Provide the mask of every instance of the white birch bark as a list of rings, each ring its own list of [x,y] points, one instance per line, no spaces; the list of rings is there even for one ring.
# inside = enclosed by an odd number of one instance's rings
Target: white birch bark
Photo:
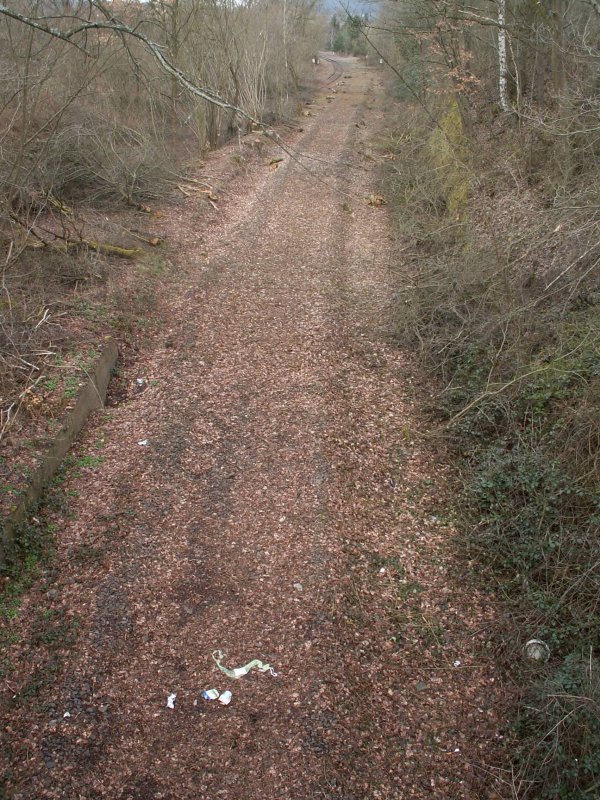
[[[499,99],[500,105],[503,111],[509,113],[511,110],[508,99],[507,84],[508,69],[507,64],[506,18],[506,0],[498,0],[498,41]]]
[[[283,46],[284,50],[285,70],[286,99],[289,100],[288,81],[288,75],[289,69],[288,60],[287,37],[287,0],[283,0]]]

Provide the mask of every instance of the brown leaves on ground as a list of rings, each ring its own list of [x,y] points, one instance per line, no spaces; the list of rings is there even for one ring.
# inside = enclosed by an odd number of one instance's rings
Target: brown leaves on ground
[[[376,194],[371,194],[366,197],[367,206],[375,207],[379,207],[386,204],[385,200],[382,195]]]
[[[64,480],[62,500],[44,512],[60,531],[56,563],[27,595],[12,630],[9,658],[16,668],[4,684],[4,712],[10,721],[8,791],[19,800],[79,798],[305,800],[314,798],[475,800],[489,797],[487,767],[495,758],[499,733],[497,669],[485,645],[496,615],[491,601],[476,589],[466,569],[451,556],[444,468],[425,441],[426,422],[417,411],[424,396],[408,356],[393,341],[393,281],[387,219],[359,204],[354,214],[343,213],[335,186],[317,182],[307,191],[306,172],[291,159],[273,173],[262,162],[221,192],[221,213],[197,226],[198,195],[163,216],[161,234],[176,243],[177,265],[157,310],[165,323],[121,377],[131,389],[109,413],[96,416],[75,454],[79,467]],[[354,124],[375,77],[351,59],[343,60],[354,76],[351,88],[293,145],[307,155],[343,164],[352,192],[361,197],[365,178]],[[279,677],[253,673],[236,682],[225,679],[210,656],[217,648],[227,653],[227,665],[239,666],[256,657],[275,665]],[[201,690],[214,687],[234,693],[229,706],[201,700]],[[212,174],[231,157],[225,150],[210,161]],[[173,711],[165,706],[169,694],[178,694]]]

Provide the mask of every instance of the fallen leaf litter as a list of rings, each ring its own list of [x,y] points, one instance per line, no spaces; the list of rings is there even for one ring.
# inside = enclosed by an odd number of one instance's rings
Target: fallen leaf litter
[[[152,376],[141,393],[89,426],[78,453],[92,453],[101,427],[104,459],[92,474],[68,476],[69,517],[55,515],[60,527],[53,613],[77,622],[77,637],[57,678],[39,687],[38,702],[11,706],[11,791],[22,800],[75,797],[275,798],[285,800],[317,797],[470,800],[488,795],[485,765],[493,763],[500,745],[500,677],[491,654],[484,657],[487,631],[496,619],[492,602],[476,589],[446,546],[453,529],[438,519],[446,471],[424,440],[419,403],[425,395],[408,358],[392,341],[390,329],[394,288],[386,216],[360,203],[353,215],[344,214],[337,195],[289,159],[275,172],[264,169],[264,153],[250,170],[219,191],[218,215],[197,195],[161,215],[161,238],[176,242],[181,276],[165,289],[159,310],[170,330],[143,352],[133,374]],[[323,101],[294,146],[328,162],[321,170],[335,188],[374,198],[363,170],[348,170],[356,144],[377,121],[363,106],[383,101],[375,77],[349,59],[352,81],[331,105]],[[208,676],[205,654],[220,645],[228,652],[227,664],[244,664],[244,654],[269,654],[282,677],[257,676],[241,685],[225,715],[216,703],[195,703]],[[21,670],[9,696],[22,697],[52,653],[32,646],[27,627],[45,590],[40,583],[25,600],[17,623],[23,635],[10,654]],[[231,164],[226,150],[213,156],[211,186],[220,164]],[[164,688],[169,689],[174,709],[166,713]]]

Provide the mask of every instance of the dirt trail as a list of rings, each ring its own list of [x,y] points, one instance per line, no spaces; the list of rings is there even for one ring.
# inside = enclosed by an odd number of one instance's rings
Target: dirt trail
[[[444,476],[420,437],[419,396],[409,363],[390,338],[393,276],[385,209],[369,208],[363,198],[374,190],[373,162],[364,158],[365,127],[376,123],[383,101],[377,75],[350,59],[342,61],[347,78],[331,103],[322,98],[295,145],[317,178],[288,157],[277,171],[262,170],[237,198],[230,196],[210,231],[199,230],[193,202],[164,222],[186,232],[179,249],[180,262],[195,265],[168,302],[170,328],[127,377],[146,377],[147,390],[96,418],[78,454],[101,454],[104,461],[69,478],[70,512],[58,534],[57,574],[50,593],[35,587],[23,606],[22,619],[33,618],[37,609],[77,630],[58,678],[36,688],[33,699],[18,695],[47,664],[30,662],[6,691],[11,698],[9,796],[22,800],[87,798],[276,800],[314,798],[488,798],[482,769],[497,748],[498,724],[493,705],[498,681],[492,661],[479,654],[494,612],[460,574],[445,546],[452,531],[441,517],[438,491]],[[254,673],[236,682],[221,675],[210,657],[219,648],[231,667],[259,657],[276,666],[278,677]],[[234,692],[231,706],[201,700],[200,691],[214,686]],[[165,708],[168,693],[177,692],[175,711]],[[24,645],[15,657],[32,657]]]

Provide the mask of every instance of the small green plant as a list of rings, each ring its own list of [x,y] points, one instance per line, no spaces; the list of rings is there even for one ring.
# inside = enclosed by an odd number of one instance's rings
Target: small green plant
[[[152,276],[159,277],[163,276],[165,274],[167,267],[164,257],[156,254],[147,254],[144,260],[144,271]]]
[[[7,620],[15,619],[19,612],[23,593],[32,585],[38,574],[38,569],[40,561],[49,561],[53,558],[54,548],[51,537],[47,536],[43,526],[28,522],[22,524],[16,531],[12,548],[8,555],[8,560],[3,570],[4,574],[7,579],[0,597],[0,618]]]
[[[29,703],[33,701],[48,687],[52,686],[56,679],[60,674],[63,668],[63,659],[58,655],[54,655],[47,660],[43,666],[36,668],[29,680],[15,697],[13,701],[16,704]]]
[[[74,617],[67,617],[62,610],[49,608],[38,612],[32,621],[28,632],[30,645],[34,647],[45,647],[49,649],[59,649],[71,647],[76,639],[80,624],[79,620]]]
[[[78,358],[76,362],[82,371],[87,374],[92,370],[99,356],[99,352],[94,349],[90,349],[90,350],[83,354]]]
[[[58,388],[59,384],[59,379],[56,377],[48,377],[44,382],[44,388],[48,391],[54,391]]]
[[[79,386],[79,378],[76,376],[68,376],[65,381],[65,386],[63,390],[63,399],[70,399],[76,396]]]
[[[102,464],[104,460],[104,456],[100,455],[95,456],[93,455],[85,455],[75,460],[75,466],[78,468],[94,469]]]

